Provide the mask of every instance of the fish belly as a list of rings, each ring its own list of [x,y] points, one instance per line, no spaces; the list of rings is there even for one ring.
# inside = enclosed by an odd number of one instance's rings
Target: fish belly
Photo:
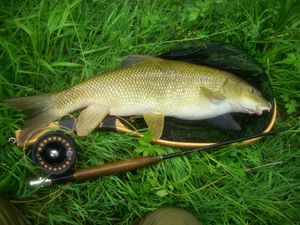
[[[186,100],[176,99],[161,99],[161,101],[150,99],[142,101],[136,101],[131,103],[111,105],[109,108],[109,114],[119,116],[130,116],[134,115],[137,116],[141,116],[147,113],[157,112],[161,113],[165,116],[173,117],[181,119],[192,120],[197,120],[206,119],[214,117],[230,112],[231,108],[230,104],[226,101],[213,102],[207,99],[203,99],[199,101],[199,99],[190,99]]]
[[[168,116],[186,120],[196,120],[207,119],[222,115],[227,113],[231,111],[230,109],[230,105],[226,102],[225,101],[223,102],[215,103],[209,102],[205,104],[192,106],[192,105],[183,106],[174,108],[173,110],[169,110],[165,115]]]

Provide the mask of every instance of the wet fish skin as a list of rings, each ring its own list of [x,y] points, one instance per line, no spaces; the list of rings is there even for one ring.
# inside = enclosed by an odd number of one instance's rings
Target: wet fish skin
[[[86,135],[97,126],[106,115],[127,116],[147,116],[149,128],[155,133],[155,138],[159,138],[162,132],[164,115],[190,120],[211,118],[231,112],[255,113],[260,115],[263,111],[271,109],[271,104],[262,96],[260,92],[236,76],[224,71],[206,66],[190,64],[186,62],[167,60],[149,56],[131,56],[124,67],[92,78],[63,91],[56,93],[37,96],[3,100],[26,113],[33,119],[26,122],[20,136],[20,141],[24,142],[37,130],[65,115],[80,109],[84,109],[79,116],[77,124],[77,131],[80,136]]]
[[[218,92],[222,85],[226,79],[225,72],[204,66],[199,66],[181,62],[177,62],[159,59],[154,58],[152,62],[148,62],[138,65],[113,71],[103,75],[90,79],[53,96],[54,107],[59,115],[71,112],[89,105],[98,103],[104,106],[102,108],[107,108],[110,114],[122,116],[135,115],[142,115],[147,112],[158,111],[162,112],[166,115],[189,119],[189,116],[180,112],[189,107],[198,108],[198,105],[203,103],[201,88],[204,87],[213,92]],[[195,117],[201,119],[201,115],[195,115]]]

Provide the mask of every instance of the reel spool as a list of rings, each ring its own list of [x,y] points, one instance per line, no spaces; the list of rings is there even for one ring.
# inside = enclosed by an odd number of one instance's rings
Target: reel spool
[[[55,175],[55,176],[65,174],[69,172],[74,168],[76,159],[75,144],[73,139],[68,135],[62,132],[58,131],[51,131],[53,132],[48,132],[39,137],[33,146],[31,155],[33,161],[40,170],[46,174]]]

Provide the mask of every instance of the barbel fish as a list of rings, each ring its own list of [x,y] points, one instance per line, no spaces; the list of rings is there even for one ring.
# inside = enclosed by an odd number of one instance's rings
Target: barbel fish
[[[133,55],[126,58],[120,68],[92,78],[60,92],[35,96],[5,99],[1,101],[11,105],[22,111],[30,118],[25,124],[19,136],[19,142],[23,143],[38,130],[52,122],[72,112],[83,109],[79,115],[76,125],[76,131],[79,136],[85,136],[98,126],[107,115],[124,116],[143,116],[149,128],[153,134],[153,139],[159,139],[163,131],[165,116],[188,120],[199,120],[223,116],[222,119],[229,121],[233,129],[239,129],[239,125],[227,113],[237,112],[261,115],[265,110],[270,111],[272,105],[262,96],[261,92],[234,74],[218,69],[203,65],[198,65],[182,61],[171,60],[145,55]]]

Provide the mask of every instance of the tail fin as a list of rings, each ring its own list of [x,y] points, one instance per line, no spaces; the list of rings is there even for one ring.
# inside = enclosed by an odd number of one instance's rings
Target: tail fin
[[[0,100],[0,101],[16,108],[27,115],[28,119],[25,123],[23,128],[20,133],[19,138],[19,144],[22,145],[26,142],[29,137],[45,126],[59,118],[59,115],[53,111],[53,103],[51,99],[51,95],[46,94],[44,95],[15,98],[5,99]]]

